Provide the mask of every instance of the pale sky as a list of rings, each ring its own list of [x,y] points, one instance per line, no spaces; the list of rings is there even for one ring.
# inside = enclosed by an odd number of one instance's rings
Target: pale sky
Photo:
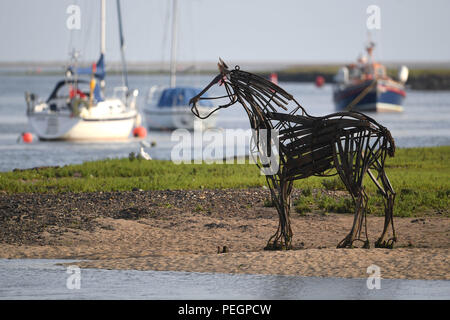
[[[382,1],[348,0],[341,1],[327,0],[304,1],[286,0],[179,0],[179,32],[178,59],[182,61],[216,61],[219,56],[229,61],[317,63],[353,61],[363,49],[367,39],[366,10],[369,5],[380,6],[381,29],[373,32],[373,40],[377,41],[376,57],[383,61],[406,62],[450,62],[450,0],[413,0]],[[82,60],[92,60],[99,55],[100,0],[0,0],[0,61],[67,61],[71,47],[82,52]],[[126,57],[129,62],[158,62],[169,60],[170,30],[170,0],[121,0],[126,46]],[[116,1],[107,0],[107,61],[120,61]],[[66,25],[69,14],[65,12],[70,4],[79,5],[81,10],[81,29],[69,31]]]

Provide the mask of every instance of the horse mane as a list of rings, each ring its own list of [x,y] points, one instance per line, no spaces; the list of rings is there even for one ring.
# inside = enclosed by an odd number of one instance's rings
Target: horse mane
[[[300,108],[303,114],[307,114],[305,109],[295,100],[293,96],[274,83],[260,76],[241,70],[237,65],[234,70],[229,71],[229,76],[227,77],[236,94],[240,96],[249,103],[254,108],[266,114],[276,113],[282,110],[287,111],[289,102],[292,101],[296,104],[296,108],[288,113],[292,114],[296,113]]]

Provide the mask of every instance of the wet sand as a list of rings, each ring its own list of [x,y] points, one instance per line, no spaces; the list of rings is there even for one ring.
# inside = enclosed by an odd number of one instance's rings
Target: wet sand
[[[382,278],[421,279],[450,279],[450,218],[435,215],[416,218],[395,218],[399,241],[395,249],[335,249],[336,244],[348,233],[354,216],[347,214],[333,214],[325,215],[318,212],[310,213],[303,216],[292,212],[293,243],[295,250],[285,251],[264,251],[265,244],[277,227],[276,209],[264,207],[263,202],[269,194],[267,190],[259,188],[243,190],[166,191],[124,192],[88,194],[0,195],[1,237],[0,258],[13,258],[83,259],[81,267],[112,269],[161,270],[182,271],[288,275],[357,278],[367,278],[367,267],[374,264],[380,267]],[[369,235],[372,245],[381,232],[384,220],[382,216],[368,216]],[[218,254],[218,247],[227,246],[229,252]]]

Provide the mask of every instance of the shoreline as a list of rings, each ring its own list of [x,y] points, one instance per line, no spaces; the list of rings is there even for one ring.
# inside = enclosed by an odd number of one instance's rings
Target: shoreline
[[[334,84],[334,78],[340,66],[336,65],[328,65],[322,66],[308,66],[303,69],[299,67],[294,67],[280,70],[266,71],[254,71],[259,75],[269,79],[271,72],[277,72],[279,82],[290,82],[309,83],[314,84],[317,77],[322,76],[327,84]],[[450,91],[450,70],[446,68],[442,69],[411,69],[408,81],[406,83],[407,89],[422,91]],[[21,76],[53,76],[60,75],[62,71],[56,70],[46,70],[37,72],[32,68],[22,71],[17,71],[3,70],[0,66],[0,76],[14,77]],[[148,71],[134,70],[129,70],[129,75],[137,76],[160,75],[169,75],[169,73],[161,70]],[[185,75],[214,75],[218,72],[214,70],[203,70],[192,73],[186,72]],[[389,75],[396,78],[397,69],[388,69]],[[109,70],[110,75],[120,75],[122,70]]]
[[[335,249],[336,245],[349,231],[353,218],[352,214],[326,214],[317,211],[301,215],[291,211],[294,251],[264,251],[267,240],[275,231],[278,223],[276,210],[263,204],[270,191],[260,188],[240,190],[143,191],[89,194],[61,194],[21,195],[0,195],[0,210],[4,211],[7,202],[15,204],[10,207],[8,220],[2,222],[0,258],[42,258],[88,260],[78,263],[83,268],[229,273],[264,274],[349,278],[367,278],[367,267],[373,264],[380,266],[382,278],[450,280],[450,218],[438,215],[415,217],[395,218],[399,241],[394,250],[373,248],[373,244],[381,232],[385,217],[372,215],[368,216],[369,237],[373,249]],[[217,249],[227,245],[229,253],[218,254]]]

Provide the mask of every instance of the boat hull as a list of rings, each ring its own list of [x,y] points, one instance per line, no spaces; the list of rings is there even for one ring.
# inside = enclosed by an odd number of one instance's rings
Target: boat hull
[[[194,130],[194,128],[200,128],[204,130],[206,129],[215,127],[217,115],[218,114],[214,113],[206,119],[200,120],[193,114],[189,106],[175,106],[173,107],[168,107],[160,108],[156,107],[147,109],[144,111],[146,119],[146,123],[149,129],[158,130],[166,130],[181,129]],[[208,114],[212,110],[209,108],[198,108],[200,114]]]
[[[84,140],[119,140],[128,139],[135,122],[136,115],[129,115],[121,118],[103,119],[97,119],[93,118],[89,119],[78,117],[63,116],[55,114],[33,114],[29,116],[29,122],[31,126],[41,140],[71,140],[75,141]]]
[[[372,83],[372,81],[367,81],[363,83],[355,85],[340,86],[335,88],[333,97],[336,108],[339,111],[350,111],[348,110],[367,112],[400,112],[404,110],[402,106],[405,96],[405,92],[403,86],[387,83],[379,82],[370,89],[368,93],[364,94],[363,91],[367,89]],[[362,98],[351,107],[350,104],[361,95],[362,93]]]

